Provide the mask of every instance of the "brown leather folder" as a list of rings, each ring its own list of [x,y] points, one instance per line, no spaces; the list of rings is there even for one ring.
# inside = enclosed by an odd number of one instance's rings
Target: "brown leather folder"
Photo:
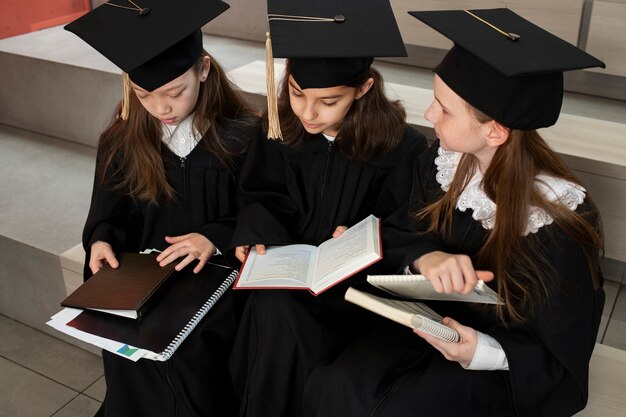
[[[118,258],[120,264],[118,268],[114,269],[107,264],[65,299],[61,304],[61,306],[85,309],[97,310],[132,318],[140,318],[149,307],[151,299],[167,280],[174,270],[175,262],[161,268],[156,260],[156,254],[121,253]]]

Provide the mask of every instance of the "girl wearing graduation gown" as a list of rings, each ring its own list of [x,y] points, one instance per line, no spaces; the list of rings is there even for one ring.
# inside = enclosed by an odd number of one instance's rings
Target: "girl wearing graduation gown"
[[[307,11],[306,16],[333,16],[341,14],[354,23],[363,21],[363,45],[346,44],[346,27],[330,22],[339,32],[329,38],[329,27],[314,23],[302,23],[306,28],[317,31],[313,39],[299,37],[303,25],[289,25],[289,32],[283,31],[284,21],[270,21],[275,56],[286,57],[302,49],[312,58],[288,58],[284,78],[279,89],[278,110],[283,141],[270,141],[263,135],[253,141],[241,175],[239,198],[242,202],[233,239],[241,260],[251,244],[261,253],[266,245],[308,244],[317,245],[331,238],[338,227],[353,225],[371,214],[383,217],[393,210],[385,204],[377,204],[383,185],[394,168],[406,161],[410,162],[427,147],[424,137],[406,125],[404,108],[385,97],[382,77],[371,65],[373,58],[346,58],[327,56],[329,44],[339,45],[340,53],[348,53],[347,48],[361,48],[365,57],[387,52],[401,54],[404,50],[389,4],[379,2],[364,16],[359,15],[370,5],[355,4],[338,10],[334,1],[325,1],[315,5],[321,10]],[[349,306],[344,312],[343,292],[335,287],[314,298],[309,292],[277,290],[252,291],[245,308],[231,361],[236,388],[242,399],[241,414],[249,416],[296,416],[299,411],[302,385],[309,368],[333,351],[332,345],[350,337],[352,316],[362,312]],[[311,6],[310,2],[269,1],[269,14],[296,15],[304,14],[298,7]],[[321,332],[308,332],[307,327],[310,320],[323,323]],[[379,15],[375,25],[365,21]],[[335,317],[346,324],[334,326]],[[387,39],[378,30],[391,33]]]
[[[416,165],[412,202],[385,221],[383,236],[389,267],[425,275],[439,293],[470,293],[479,279],[489,282],[504,304],[495,306],[448,302],[428,302],[461,337],[460,343],[449,343],[419,331],[413,332],[388,320],[373,319],[371,328],[343,350],[334,362],[315,369],[308,377],[304,402],[305,416],[570,416],[584,408],[587,398],[588,366],[596,338],[604,301],[598,255],[601,245],[598,213],[583,186],[534,129],[555,124],[562,101],[562,70],[604,65],[599,61],[524,20],[508,9],[475,11],[490,24],[518,33],[529,49],[513,43],[465,11],[417,12],[413,15],[452,39],[457,43],[435,70],[434,100],[424,116],[433,124],[439,139]],[[501,60],[534,62],[535,55],[559,57],[524,76],[502,74]],[[498,52],[497,56],[485,57],[484,49]],[[490,85],[501,95],[491,95]]]
[[[119,264],[116,254],[154,249],[161,251],[157,259],[161,266],[176,262],[175,270],[186,268],[198,274],[217,251],[225,251],[231,239],[236,211],[236,178],[250,139],[259,129],[258,119],[239,95],[218,64],[202,47],[202,33],[198,27],[223,12],[228,6],[221,2],[199,2],[187,11],[202,22],[184,14],[184,22],[166,22],[177,27],[194,25],[183,39],[161,49],[155,57],[124,74],[127,90],[124,101],[116,110],[115,118],[100,137],[91,205],[83,234],[83,244],[86,251],[85,280],[107,263],[115,269]],[[225,361],[230,351],[236,328],[236,315],[231,291],[227,291],[170,358],[164,362],[141,359],[136,363],[106,351],[102,352],[107,389],[106,396],[98,415],[115,417],[130,416],[228,416],[234,409],[232,385]],[[134,42],[141,42],[131,33],[116,27],[113,20],[124,19],[126,11],[104,5],[84,17],[100,12],[99,21],[108,21],[112,28],[102,28],[90,20],[77,22],[70,29],[90,41],[81,29],[85,27],[108,36],[110,30],[122,31]],[[160,17],[177,4],[153,3],[151,14],[131,17],[145,26],[140,32],[163,31],[165,21],[149,21],[159,7]],[[115,60],[125,70],[128,64]],[[142,47],[155,48],[154,43]]]

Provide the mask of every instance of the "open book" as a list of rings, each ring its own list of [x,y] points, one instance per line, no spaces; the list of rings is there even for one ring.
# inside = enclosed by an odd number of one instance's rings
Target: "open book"
[[[367,280],[370,284],[383,290],[395,296],[414,300],[418,299],[427,300],[458,301],[491,304],[501,304],[498,297],[497,293],[487,286],[485,282],[479,280],[473,291],[467,294],[453,293],[439,293],[435,291],[430,281],[422,275],[375,275],[368,276]]]
[[[415,329],[418,329],[448,342],[458,342],[461,336],[454,330],[440,323],[443,318],[423,303],[390,299],[375,296],[365,292],[360,291],[350,287],[345,294],[345,299],[350,302],[405,326]]]
[[[268,248],[265,255],[260,255],[252,248],[241,269],[238,280],[235,284],[234,289],[306,289],[316,295],[381,259],[382,255],[379,220],[371,215],[349,229],[340,237],[330,239],[317,247],[310,245],[292,245]]]
[[[95,310],[134,319],[140,318],[148,308],[150,303],[154,301],[153,296],[157,291],[167,280],[174,270],[176,263],[171,263],[164,267],[160,267],[155,254],[122,253],[118,255],[119,267],[114,269],[107,264],[65,299],[60,305],[67,307]]]

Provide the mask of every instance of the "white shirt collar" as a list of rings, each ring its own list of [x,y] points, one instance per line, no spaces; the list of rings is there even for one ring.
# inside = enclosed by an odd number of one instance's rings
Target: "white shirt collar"
[[[472,217],[480,222],[485,229],[493,229],[495,221],[496,205],[486,194],[482,186],[483,173],[477,169],[457,200],[456,208],[464,212],[468,209],[473,210]],[[573,211],[584,201],[586,194],[585,188],[578,184],[559,178],[540,174],[535,177],[535,184],[539,191],[550,201],[556,201]],[[454,177],[462,153],[447,151],[440,147],[435,162],[437,169],[436,179],[442,189],[447,192]],[[529,212],[529,217],[524,235],[537,232],[541,227],[552,223],[553,219],[546,211],[532,205]]]
[[[186,157],[195,147],[199,142],[201,138],[201,134],[197,131],[193,125],[193,114],[191,114],[178,125],[168,125],[161,123],[162,133],[162,142],[173,152],[180,157]]]

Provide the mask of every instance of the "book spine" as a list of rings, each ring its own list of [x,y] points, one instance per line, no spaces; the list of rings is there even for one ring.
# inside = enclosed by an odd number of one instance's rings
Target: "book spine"
[[[198,324],[206,315],[233,283],[238,275],[238,271],[234,270],[230,274],[219,287],[203,305],[199,310],[172,341],[163,352],[157,354],[156,360],[163,361],[168,360],[187,337],[195,328]]]

